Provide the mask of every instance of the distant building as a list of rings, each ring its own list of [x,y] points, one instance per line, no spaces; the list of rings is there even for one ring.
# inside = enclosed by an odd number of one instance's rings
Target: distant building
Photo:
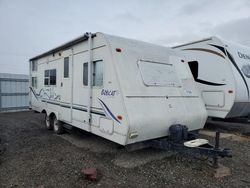
[[[23,110],[28,110],[29,106],[29,77],[28,75],[16,74],[0,73],[0,112],[18,111]]]

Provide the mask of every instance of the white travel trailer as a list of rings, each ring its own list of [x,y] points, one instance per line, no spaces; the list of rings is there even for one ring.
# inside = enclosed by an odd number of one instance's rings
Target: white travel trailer
[[[39,112],[46,113],[46,125],[49,130],[53,128],[56,133],[61,133],[62,129],[62,122],[90,132],[120,144],[124,145],[161,137],[167,136],[169,132],[169,127],[174,124],[179,124],[186,125],[190,131],[203,128],[207,117],[207,113],[205,107],[188,66],[184,61],[183,57],[170,48],[163,47],[143,42],[113,36],[100,33],[91,34],[87,33],[82,36],[47,52],[30,59],[30,78],[31,82],[30,89],[30,107],[34,110]]]
[[[216,37],[211,37],[206,39],[172,47],[185,55],[195,80],[199,88],[208,112],[208,115],[212,117],[225,118],[239,117],[248,116],[250,113],[250,95],[249,91],[250,81],[250,48],[245,46],[224,41]]]

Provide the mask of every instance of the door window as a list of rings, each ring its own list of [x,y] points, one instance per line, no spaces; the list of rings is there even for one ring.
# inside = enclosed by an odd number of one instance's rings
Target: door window
[[[64,78],[68,78],[69,76],[69,57],[65,57],[64,60]]]
[[[87,62],[83,64],[83,85],[86,86],[88,85],[88,63]]]
[[[92,68],[92,86],[102,86],[103,84],[103,61],[101,60],[97,60],[99,61],[93,61]],[[88,85],[88,64],[87,62],[83,64],[83,85],[86,86]]]
[[[103,61],[99,60],[101,61],[94,61],[93,64],[93,86],[102,86],[103,84]]]

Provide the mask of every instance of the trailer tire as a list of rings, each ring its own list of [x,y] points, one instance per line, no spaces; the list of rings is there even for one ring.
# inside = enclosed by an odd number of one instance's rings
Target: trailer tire
[[[53,129],[56,134],[63,134],[64,133],[64,129],[63,125],[61,121],[57,120],[56,116],[54,116],[52,121]]]
[[[45,118],[45,125],[48,130],[52,130],[53,128],[51,120],[51,119],[46,113]]]

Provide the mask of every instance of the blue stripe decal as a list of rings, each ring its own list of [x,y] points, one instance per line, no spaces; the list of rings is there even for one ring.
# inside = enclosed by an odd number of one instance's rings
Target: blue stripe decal
[[[102,100],[98,98],[100,102],[102,107],[104,107],[105,114],[108,115],[113,119],[119,123],[121,123],[115,116],[107,106]]]

